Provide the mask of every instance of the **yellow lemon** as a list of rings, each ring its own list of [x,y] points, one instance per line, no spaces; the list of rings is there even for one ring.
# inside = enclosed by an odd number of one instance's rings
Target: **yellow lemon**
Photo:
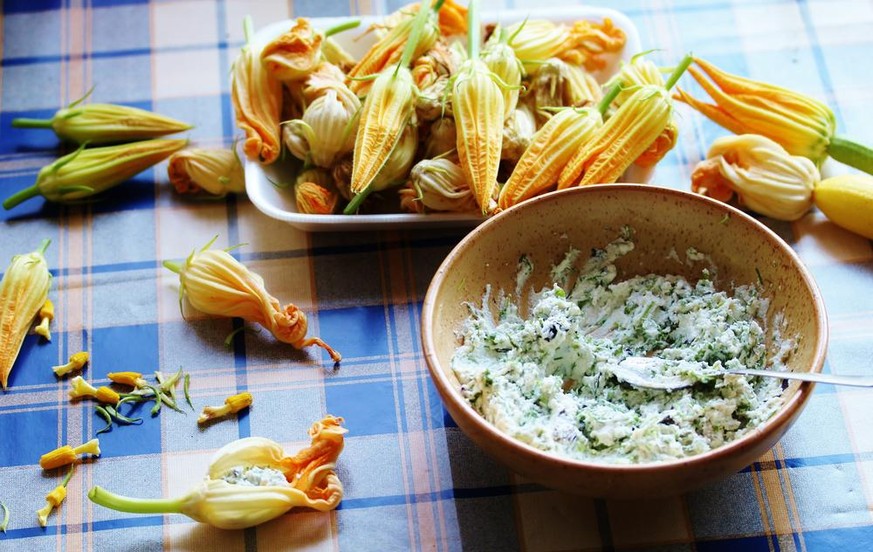
[[[869,239],[873,239],[873,177],[860,174],[852,174],[833,177],[822,180],[815,189],[814,194],[815,205],[834,223],[844,228],[861,235]]]

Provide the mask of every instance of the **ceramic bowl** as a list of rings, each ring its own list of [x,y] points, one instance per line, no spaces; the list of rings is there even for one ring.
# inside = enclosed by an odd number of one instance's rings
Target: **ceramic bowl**
[[[813,384],[792,383],[786,387],[784,406],[769,420],[745,436],[709,452],[679,460],[635,465],[606,464],[571,460],[535,449],[499,431],[470,406],[460,393],[460,386],[451,368],[451,357],[459,344],[456,334],[469,313],[464,303],[481,304],[486,285],[512,292],[515,288],[518,257],[525,253],[532,259],[535,270],[528,283],[536,290],[549,283],[548,271],[572,245],[585,252],[615,240],[622,225],[634,227],[636,248],[616,263],[621,278],[650,273],[682,275],[692,281],[699,279],[701,267],[678,262],[676,252],[683,254],[690,246],[709,255],[718,271],[713,279],[719,289],[729,290],[732,284],[763,283],[764,294],[771,299],[770,315],[783,311],[787,325],[784,335],[799,335],[797,350],[787,362],[790,370],[818,372],[823,367],[828,333],[824,306],[815,282],[791,248],[764,225],[735,208],[692,193],[648,185],[616,184],[571,189],[543,195],[496,215],[472,231],[449,254],[436,273],[425,296],[422,317],[423,348],[430,374],[449,414],[465,434],[490,455],[524,478],[558,489],[589,496],[609,498],[636,498],[680,494],[734,473],[751,464],[773,446],[797,418],[813,391]]]

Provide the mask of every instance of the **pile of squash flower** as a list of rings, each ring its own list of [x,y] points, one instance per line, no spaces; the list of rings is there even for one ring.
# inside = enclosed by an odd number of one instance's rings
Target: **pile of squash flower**
[[[678,135],[669,91],[691,59],[683,60],[670,77],[643,55],[636,56],[605,83],[598,82],[622,54],[627,36],[609,20],[562,23],[532,19],[506,25],[482,26],[476,0],[466,8],[450,0],[408,5],[367,30],[377,36],[374,44],[357,60],[338,46],[331,30],[315,30],[307,19],[299,17],[290,29],[259,49],[250,38],[233,65],[232,96],[237,124],[245,132],[243,151],[249,160],[267,165],[281,160],[286,151],[300,162],[291,179],[299,213],[364,213],[400,210],[407,212],[474,212],[487,216],[545,191],[590,183],[615,182],[633,164],[650,168],[672,148]]]

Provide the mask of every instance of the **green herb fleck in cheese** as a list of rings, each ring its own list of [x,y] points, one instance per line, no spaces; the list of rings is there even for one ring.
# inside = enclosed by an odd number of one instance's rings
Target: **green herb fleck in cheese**
[[[675,459],[702,453],[736,439],[771,417],[781,407],[781,381],[722,373],[739,367],[784,369],[782,362],[791,349],[791,342],[778,339],[768,348],[765,326],[768,303],[753,286],[738,286],[730,294],[715,289],[706,269],[695,284],[677,276],[648,274],[617,282],[614,261],[634,249],[630,229],[625,229],[621,237],[600,250],[595,250],[572,285],[568,281],[579,253],[574,248],[550,273],[555,284],[534,294],[527,317],[520,316],[518,306],[508,297],[500,297],[496,319],[489,307],[491,290],[487,288],[482,307],[470,306],[471,313],[460,332],[462,342],[451,363],[462,385],[462,393],[484,417],[502,431],[537,448],[571,458],[614,463],[643,463]],[[672,391],[640,389],[621,383],[609,370],[626,357],[647,355],[667,359],[665,370],[697,382],[693,387]],[[519,264],[519,288],[533,270],[526,256]]]

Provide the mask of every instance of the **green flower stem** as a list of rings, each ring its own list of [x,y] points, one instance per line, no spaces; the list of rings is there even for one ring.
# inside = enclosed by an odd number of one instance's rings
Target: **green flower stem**
[[[8,210],[13,208],[23,202],[41,194],[37,186],[34,185],[19,191],[8,197],[3,203],[4,209]]]
[[[694,60],[692,53],[688,53],[679,63],[667,81],[665,85],[666,90],[670,90],[678,81],[682,75]]]
[[[873,149],[839,136],[834,136],[829,143],[827,150],[828,155],[835,160],[852,167],[873,175]]]
[[[53,129],[53,119],[43,119],[21,118],[12,119],[11,126],[15,128],[40,128]]]
[[[182,267],[179,263],[167,260],[166,260],[161,264],[166,268],[177,274],[181,272]]]
[[[44,255],[47,249],[51,242],[51,240],[47,238],[44,238],[36,252],[41,253],[39,254]]]
[[[93,486],[88,494],[89,499],[96,504],[118,511],[143,514],[181,513],[181,508],[184,500],[180,498],[172,499],[155,499],[135,498],[127,497],[115,494],[104,489],[99,486]]]
[[[356,213],[360,205],[372,191],[372,186],[368,186],[363,190],[354,196],[350,201],[343,211],[343,215],[344,214],[348,215]]]
[[[478,0],[470,0],[468,7],[468,53],[470,59],[477,59],[479,55],[481,36],[481,30],[478,4]]]
[[[361,20],[352,20],[339,24],[328,29],[324,32],[324,36],[327,37],[349,30],[356,28],[361,24]]]
[[[412,29],[402,52],[400,62],[398,66],[407,67],[412,61],[412,57],[420,40],[426,24],[430,16],[431,10],[423,9],[419,9],[414,21]]]
[[[71,479],[74,472],[75,467],[75,463],[70,466],[70,469],[65,477],[62,482],[62,487],[67,487],[68,484]]]
[[[596,108],[603,116],[611,104],[616,97],[621,92],[622,88],[620,84],[616,83],[611,87],[609,88],[604,96],[598,104]]]

